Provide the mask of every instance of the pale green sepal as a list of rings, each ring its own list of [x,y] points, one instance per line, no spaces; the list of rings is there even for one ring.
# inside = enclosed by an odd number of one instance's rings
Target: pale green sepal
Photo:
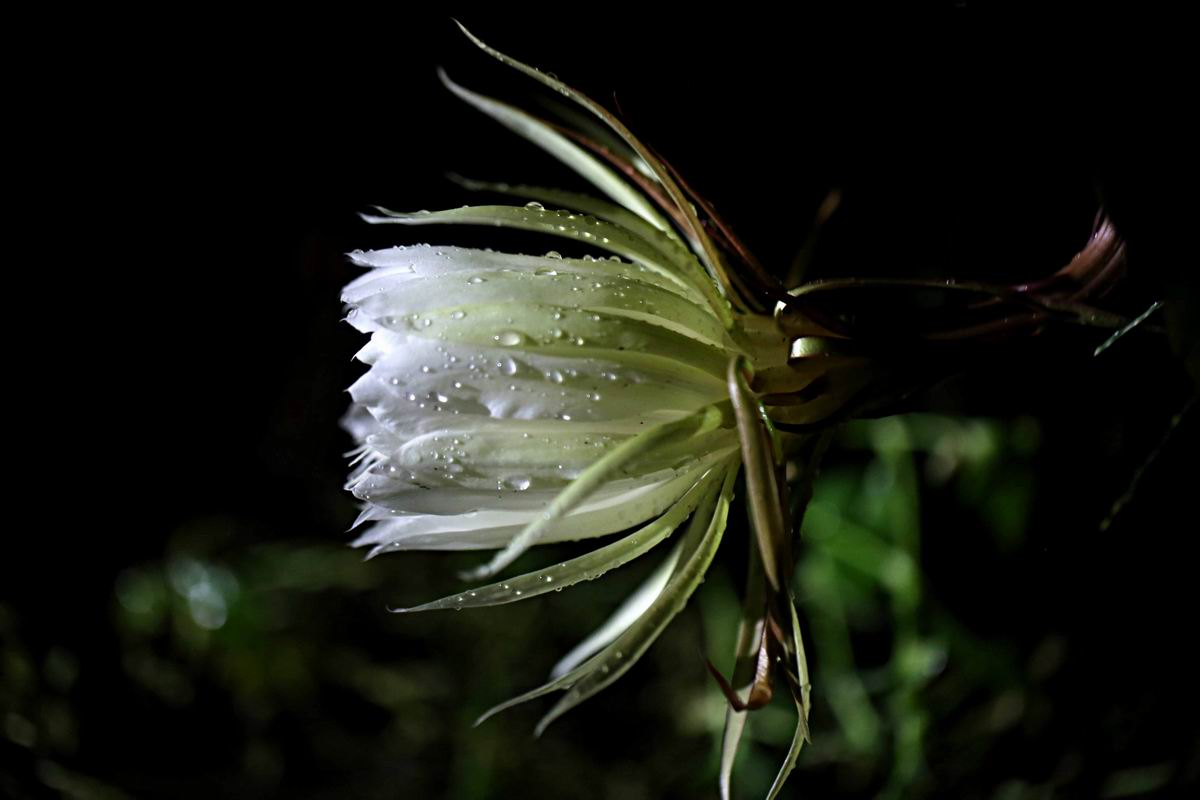
[[[773,590],[778,591],[783,579],[781,575],[783,556],[789,543],[789,533],[785,528],[776,472],[775,454],[771,445],[770,431],[764,426],[760,403],[747,384],[743,370],[744,361],[739,357],[730,360],[727,372],[728,390],[735,414],[746,469],[747,499],[754,530],[767,581]]]
[[[585,215],[573,215],[563,209],[558,212],[512,206],[475,206],[434,212],[403,213],[377,207],[382,216],[360,215],[367,223],[416,225],[439,224],[465,224],[504,227],[537,232],[572,240],[623,256],[639,263],[673,270],[699,292],[728,329],[734,322],[726,301],[718,295],[712,282],[689,251],[663,235],[654,246],[618,225]]]
[[[439,69],[439,77],[447,88],[461,99],[536,145],[569,167],[606,195],[660,231],[669,230],[669,225],[646,198],[595,157],[547,124],[522,110],[487,96],[469,90],[452,81],[445,72]]]
[[[486,191],[516,197],[554,207],[571,210],[605,220],[625,229],[662,253],[665,258],[673,260],[680,257],[676,239],[664,246],[662,237],[665,233],[622,206],[585,194],[547,187],[478,181],[458,176],[450,176],[452,180],[469,191]],[[665,272],[674,281],[680,281],[673,272]]]
[[[783,764],[768,793],[766,800],[776,800],[784,784],[796,765],[799,754],[808,736],[808,729],[800,704],[796,703],[799,716],[796,729]]]
[[[643,654],[684,606],[701,581],[718,548],[725,528],[737,470],[732,464],[727,470],[719,494],[715,492],[698,506],[681,545],[681,557],[674,574],[649,609],[624,633],[588,663],[597,662],[584,676],[570,686],[569,690],[538,724],[534,735],[540,735],[548,725],[564,713],[608,686],[628,670]]]
[[[765,625],[765,584],[761,563],[755,542],[751,541],[749,546],[747,582],[737,634],[735,653],[735,664],[731,683],[742,699],[747,699],[748,690],[754,681],[756,661]],[[721,752],[719,772],[719,788],[721,800],[730,800],[732,773],[739,745],[748,719],[749,711],[738,711],[727,705],[721,744]]]
[[[696,241],[701,259],[713,279],[719,282],[727,292],[732,291],[724,274],[722,262],[713,242],[700,221],[694,207],[660,161],[628,129],[621,121],[593,100],[556,79],[525,63],[513,58],[486,44],[461,24],[457,23],[464,34],[485,52],[505,64],[529,76],[582,106],[602,120],[620,136],[649,167],[657,180],[667,192],[686,222],[688,228],[687,235]],[[719,310],[727,325],[733,324],[727,304],[723,299]]]
[[[773,783],[766,800],[775,800],[796,764],[800,752],[806,742],[811,743],[810,729],[808,723],[810,704],[810,690],[809,675],[797,612],[793,601],[789,598],[789,606],[791,618],[792,637],[795,648],[797,678],[802,695],[794,698],[798,716],[796,729],[783,764]]]
[[[652,604],[661,593],[673,573],[682,549],[677,542],[668,555],[655,569],[603,624],[566,654],[552,667],[549,677],[554,679],[574,669],[610,644],[636,621]],[[711,487],[707,482],[701,491],[706,492]],[[720,480],[722,475],[718,474],[715,479]]]
[[[617,541],[581,556],[549,567],[485,586],[452,595],[414,607],[392,610],[397,613],[490,606],[519,601],[571,586],[585,580],[591,580],[644,554],[668,537],[692,513],[709,483],[710,471],[703,476],[662,516]]]
[[[552,501],[542,515],[513,538],[490,562],[464,574],[469,580],[489,577],[507,566],[537,542],[551,522],[569,513],[628,464],[654,448],[667,445],[701,432],[715,429],[723,423],[724,415],[717,406],[708,406],[682,419],[655,427],[625,441],[607,452],[583,472]]]

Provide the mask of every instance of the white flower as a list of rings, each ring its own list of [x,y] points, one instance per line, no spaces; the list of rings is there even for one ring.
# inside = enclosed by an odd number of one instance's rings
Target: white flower
[[[357,357],[370,367],[350,389],[354,404],[345,424],[360,445],[348,488],[366,504],[357,524],[366,525],[356,542],[375,553],[413,549],[498,551],[469,578],[492,577],[537,543],[611,536],[585,555],[534,572],[465,590],[407,611],[475,607],[526,599],[601,575],[672,538],[674,545],[660,569],[603,628],[560,661],[548,683],[489,712],[557,690],[566,692],[538,728],[617,679],[641,656],[698,586],[722,539],[738,474],[742,474],[755,539],[733,687],[713,671],[730,700],[722,749],[721,790],[727,796],[733,759],[748,709],[770,700],[774,672],[782,673],[797,707],[797,734],[769,796],[778,793],[808,735],[809,685],[798,620],[789,589],[792,533],[780,430],[788,431],[787,454],[805,494],[831,424],[904,392],[932,375],[920,346],[888,347],[883,362],[860,350],[836,314],[824,314],[815,299],[862,285],[852,282],[811,285],[787,293],[761,270],[708,208],[608,112],[559,82],[472,39],[487,52],[594,112],[618,137],[605,147],[583,133],[569,136],[531,115],[443,80],[460,97],[572,167],[608,199],[537,187],[465,183],[466,187],[517,197],[518,203],[405,214],[382,210],[368,222],[407,225],[496,225],[565,239],[593,256],[519,255],[449,246],[419,245],[349,254],[367,272],[343,290],[350,324],[371,337]],[[1035,329],[1046,312],[1010,309],[990,301],[979,307],[1001,322],[921,333],[930,340],[958,341],[1002,329]],[[694,202],[700,204],[716,231],[701,224]],[[746,262],[746,271],[730,271],[728,257]]]
[[[597,576],[647,552],[682,529],[665,563],[604,627],[560,662],[547,684],[494,710],[558,689],[567,692],[538,728],[609,684],[637,660],[693,593],[718,548],[743,462],[758,544],[739,656],[754,669],[735,676],[753,708],[769,697],[773,668],[782,663],[798,707],[797,735],[773,793],[786,777],[807,734],[808,677],[787,583],[791,566],[777,438],[755,390],[791,397],[777,418],[803,423],[831,416],[849,392],[827,367],[844,362],[818,339],[797,337],[795,319],[772,314],[787,295],[731,283],[724,260],[677,181],[615,119],[566,86],[478,44],[601,115],[626,143],[608,159],[627,174],[625,179],[577,143],[530,115],[445,81],[459,96],[541,146],[592,182],[608,199],[532,187],[468,186],[518,196],[527,204],[370,216],[368,222],[412,225],[455,223],[498,225],[565,238],[596,253],[579,258],[420,245],[349,254],[367,272],[343,290],[350,324],[371,337],[357,357],[370,368],[350,389],[354,404],[345,424],[360,445],[348,488],[366,504],[357,523],[367,525],[356,543],[377,552],[411,549],[491,549],[499,552],[470,577],[491,577],[535,544],[622,534],[583,556],[528,574],[473,588],[410,610],[474,607],[525,599]],[[722,773],[724,792],[745,714],[730,708]],[[794,394],[819,378],[830,385],[806,398]],[[721,680],[735,705],[746,706]]]

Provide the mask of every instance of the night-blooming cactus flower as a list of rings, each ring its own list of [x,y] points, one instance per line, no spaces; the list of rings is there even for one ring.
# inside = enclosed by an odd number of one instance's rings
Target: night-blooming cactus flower
[[[1027,286],[1004,292],[956,285],[964,300],[878,342],[837,310],[856,292],[906,288],[897,284],[823,283],[786,291],[758,265],[704,203],[609,113],[557,80],[475,41],[485,51],[589,109],[617,135],[609,140],[559,128],[512,107],[445,81],[462,99],[541,146],[592,183],[605,198],[537,187],[466,184],[519,199],[515,203],[406,214],[382,210],[367,221],[405,225],[494,225],[557,237],[592,252],[578,259],[426,245],[353,252],[350,259],[368,270],[343,290],[350,324],[371,337],[357,357],[370,367],[350,389],[354,405],[345,423],[360,445],[349,488],[365,503],[358,542],[376,553],[411,549],[496,551],[470,575],[471,588],[407,611],[468,608],[523,600],[595,577],[666,543],[664,566],[595,634],[560,662],[548,683],[489,712],[554,691],[565,692],[538,728],[610,684],[640,657],[696,590],[723,537],[736,491],[742,494],[753,530],[749,580],[732,683],[712,671],[729,700],[721,770],[722,795],[728,796],[730,772],[747,711],[769,702],[778,675],[798,708],[796,735],[770,794],[777,794],[808,737],[809,679],[797,616],[790,593],[795,505],[788,502],[787,467],[804,495],[831,426],[850,416],[874,410],[961,363],[967,344],[1034,330],[1053,317],[1075,313],[1070,294],[1043,292],[1059,305],[1033,301]],[[530,573],[483,585],[535,544],[593,538],[598,545],[585,555]],[[1064,270],[1063,280],[1076,287],[1084,276],[1104,275],[1120,253],[1110,229],[1102,227],[1082,263]]]

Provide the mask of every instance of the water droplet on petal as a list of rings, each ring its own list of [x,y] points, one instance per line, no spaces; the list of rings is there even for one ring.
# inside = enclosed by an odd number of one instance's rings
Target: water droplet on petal
[[[524,339],[522,334],[515,331],[503,331],[493,337],[494,341],[504,346],[515,346],[521,344]]]

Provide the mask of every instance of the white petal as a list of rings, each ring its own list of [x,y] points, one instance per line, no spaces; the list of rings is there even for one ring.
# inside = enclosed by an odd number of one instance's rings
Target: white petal
[[[429,549],[434,550],[495,549],[503,547],[538,514],[537,510],[501,510],[482,508],[457,514],[410,514],[377,523],[356,541],[356,545],[374,544],[371,555],[386,550]],[[646,483],[629,490],[613,493],[603,490],[574,512],[551,523],[541,542],[567,541],[600,536],[624,530],[662,513],[705,473],[708,467],[732,451],[712,453],[700,460],[696,467],[680,475]],[[444,492],[427,492],[431,500]]]

